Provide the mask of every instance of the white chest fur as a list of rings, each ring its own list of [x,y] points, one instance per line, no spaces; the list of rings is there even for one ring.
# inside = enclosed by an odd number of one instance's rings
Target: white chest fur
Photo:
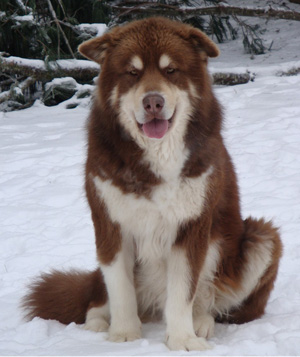
[[[149,199],[142,196],[137,196],[134,194],[125,194],[117,187],[112,184],[110,180],[103,180],[99,177],[94,177],[94,183],[98,194],[105,204],[112,222],[118,223],[121,228],[123,239],[133,239],[137,248],[137,255],[139,260],[154,260],[167,254],[175,240],[178,227],[183,222],[200,216],[204,206],[206,194],[208,187],[209,177],[214,169],[211,166],[207,171],[197,178],[181,178],[180,176],[161,184],[154,189]]]

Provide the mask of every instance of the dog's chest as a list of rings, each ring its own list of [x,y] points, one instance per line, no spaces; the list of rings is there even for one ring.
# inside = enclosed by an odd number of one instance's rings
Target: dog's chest
[[[123,237],[123,239],[133,239],[136,245],[138,258],[145,259],[166,255],[175,240],[178,227],[182,223],[200,216],[202,212],[209,183],[209,177],[212,172],[212,167],[200,176],[196,178],[183,178],[179,176],[173,178],[154,187],[150,198],[133,194],[125,194],[117,187],[112,184],[111,180],[102,180],[99,176],[94,177],[94,183],[99,198],[103,200],[108,211],[111,221],[120,225]]]

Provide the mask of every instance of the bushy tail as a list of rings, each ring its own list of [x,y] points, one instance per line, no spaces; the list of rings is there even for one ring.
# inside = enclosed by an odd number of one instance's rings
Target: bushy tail
[[[26,312],[26,316],[29,320],[35,317],[40,317],[44,319],[50,319],[57,320],[65,324],[73,322],[80,324],[85,322],[86,313],[91,304],[100,306],[106,302],[107,298],[106,288],[103,279],[102,274],[99,269],[92,272],[84,272],[76,271],[64,272],[54,271],[48,274],[44,274],[37,278],[29,288],[29,292],[24,298],[21,305]]]
[[[278,230],[271,222],[267,222],[263,219],[256,220],[250,217],[244,221],[244,231],[243,244],[241,248],[241,253],[244,258],[249,270],[255,272],[256,268],[255,266],[256,262],[263,261],[265,256],[269,256],[269,261],[264,270],[263,274],[260,278],[255,288],[241,306],[230,312],[230,316],[227,317],[226,321],[232,323],[244,323],[253,320],[262,316],[269,297],[274,285],[278,270],[279,264],[283,249]]]

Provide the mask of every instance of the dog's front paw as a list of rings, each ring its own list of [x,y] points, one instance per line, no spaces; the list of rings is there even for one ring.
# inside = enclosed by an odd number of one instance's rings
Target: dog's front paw
[[[207,314],[208,315],[197,316],[194,320],[194,329],[197,336],[209,339],[210,338],[214,335],[214,329],[215,323],[214,319],[211,315]]]
[[[111,328],[109,331],[109,335],[108,340],[111,342],[119,342],[117,343],[123,342],[127,342],[136,340],[141,338],[141,332],[139,331],[111,331]]]
[[[189,351],[202,351],[206,350],[211,349],[211,347],[204,338],[195,336],[188,336],[185,338],[180,337],[176,336],[168,336],[167,339],[167,346],[168,346],[170,350],[176,351],[180,350]]]
[[[141,324],[139,320],[130,323],[126,323],[112,324],[109,329],[109,333],[108,340],[112,342],[124,342],[133,341],[141,338]]]

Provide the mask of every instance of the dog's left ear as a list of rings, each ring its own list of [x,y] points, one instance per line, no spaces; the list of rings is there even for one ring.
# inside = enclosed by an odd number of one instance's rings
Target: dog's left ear
[[[189,33],[189,39],[193,42],[195,46],[206,53],[208,57],[217,57],[220,53],[220,52],[216,44],[206,35],[201,31],[195,28],[192,28]]]
[[[82,43],[78,48],[79,52],[84,56],[89,59],[101,64],[103,63],[108,49],[111,45],[111,38],[110,34],[104,34],[103,36],[91,39]]]

